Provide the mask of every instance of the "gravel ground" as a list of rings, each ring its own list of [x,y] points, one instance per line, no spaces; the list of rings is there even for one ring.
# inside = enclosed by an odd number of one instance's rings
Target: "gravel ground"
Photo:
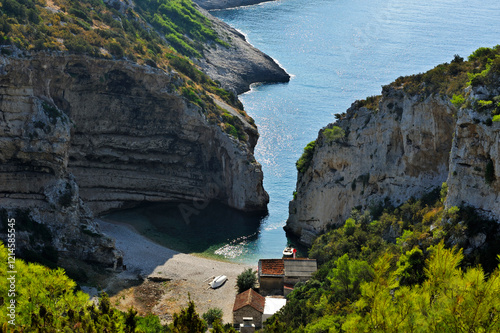
[[[256,267],[213,260],[177,252],[157,244],[138,233],[129,225],[99,220],[99,223],[103,232],[116,240],[116,247],[124,252],[124,263],[128,269],[118,274],[115,278],[123,281],[135,279],[139,276],[143,278],[152,278],[156,281],[166,281],[156,285],[163,290],[161,298],[152,307],[152,312],[169,321],[172,314],[188,304],[188,293],[196,305],[197,310],[200,315],[212,307],[220,307],[224,312],[223,322],[232,322],[232,309],[236,292],[235,285],[237,276],[243,271],[250,267],[256,269]],[[216,275],[225,275],[229,278],[223,286],[215,290],[210,288],[208,284]]]

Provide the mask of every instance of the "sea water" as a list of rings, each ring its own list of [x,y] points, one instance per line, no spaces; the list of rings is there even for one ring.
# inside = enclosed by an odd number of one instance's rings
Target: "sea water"
[[[265,217],[248,216],[216,204],[208,207],[187,226],[175,205],[152,205],[115,213],[108,218],[130,223],[147,236],[160,243],[183,252],[198,253],[230,260],[255,264],[258,258],[280,257],[288,241],[283,229],[288,215],[288,202],[292,199],[297,177],[295,162],[300,156],[305,145],[316,138],[319,130],[335,120],[334,115],[343,112],[356,100],[379,94],[383,85],[388,84],[400,76],[423,72],[441,63],[451,61],[456,53],[465,58],[481,45],[490,47],[500,44],[500,3],[496,0],[440,0],[364,0],[281,0],[248,7],[211,12],[216,16],[243,33],[249,42],[278,61],[293,76],[288,84],[256,85],[250,91],[240,96],[248,114],[254,118],[259,130],[260,138],[255,150],[256,159],[263,165],[264,185],[270,196],[269,215]]]

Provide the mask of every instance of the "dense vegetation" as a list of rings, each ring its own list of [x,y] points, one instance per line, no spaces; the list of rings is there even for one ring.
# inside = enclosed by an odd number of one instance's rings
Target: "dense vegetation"
[[[3,332],[9,332],[14,330],[26,332],[52,332],[56,331],[69,332],[135,332],[160,332],[165,331],[160,324],[159,320],[156,316],[138,317],[134,310],[124,313],[112,308],[109,299],[106,294],[102,294],[97,304],[93,302],[89,302],[88,295],[80,291],[76,291],[76,283],[66,276],[64,270],[59,268],[53,270],[38,264],[26,263],[18,258],[15,262],[15,297],[9,297],[10,281],[5,278],[11,276],[7,263],[8,252],[4,245],[0,243],[0,276],[4,277],[0,281],[0,321]],[[15,299],[15,327],[7,322],[13,319],[8,316],[11,299]]]
[[[117,58],[125,57],[142,62],[149,60],[160,62],[172,55],[172,49],[184,55],[200,57],[206,43],[223,43],[211,26],[211,22],[196,9],[190,0],[162,0],[158,1],[144,0],[135,1],[136,7],[128,7],[123,3],[124,9],[117,0],[114,7],[108,6],[99,0],[55,0],[51,1],[37,0],[1,0],[1,30],[2,44],[13,44],[23,50],[63,50],[105,57],[111,55]],[[157,30],[149,29],[148,24],[153,25]]]
[[[210,21],[199,12],[190,0],[135,0],[136,7],[126,7],[125,2],[113,2],[114,6],[109,6],[100,0],[50,0],[0,0],[0,45],[2,54],[11,54],[17,50],[25,52],[50,51],[61,51],[109,59],[125,59],[169,71],[174,68],[183,79],[177,87],[178,92],[191,102],[202,108],[210,122],[218,124],[229,134],[241,140],[246,140],[247,136],[238,117],[228,117],[227,113],[215,104],[212,97],[216,95],[229,104],[241,109],[242,105],[234,94],[223,89],[205,74],[196,68],[188,57],[201,57],[205,48],[215,44],[228,45],[222,41],[212,27]],[[251,118],[242,112],[243,117],[252,122]]]
[[[379,204],[362,213],[355,209],[343,226],[333,228],[316,240],[308,254],[319,261],[320,267],[314,278],[305,284],[298,286],[290,296],[287,305],[276,315],[270,319],[266,331],[273,332],[420,332],[497,331],[500,327],[500,299],[494,294],[500,291],[500,276],[497,257],[500,252],[500,227],[496,222],[480,218],[471,207],[455,207],[445,210],[443,203],[448,192],[445,183],[442,189],[437,189],[418,200],[412,199],[398,207]]]
[[[96,302],[90,300],[88,295],[76,289],[76,283],[67,277],[63,269],[50,269],[39,264],[27,263],[17,258],[15,262],[15,294],[10,294],[11,281],[6,278],[11,276],[12,267],[8,267],[8,249],[0,243],[0,297],[0,325],[3,332],[90,332],[99,333],[103,332],[150,333],[173,332],[206,332],[207,324],[196,312],[194,303],[190,300],[188,306],[179,313],[174,315],[174,322],[169,325],[162,325],[157,316],[151,315],[144,317],[138,316],[134,309],[130,309],[125,313],[111,307],[109,296],[102,292]],[[213,324],[212,332],[234,332],[230,326],[221,326],[220,321],[222,314],[220,309],[209,316]],[[14,318],[9,316],[11,300],[15,300],[15,322],[8,323]]]
[[[473,52],[466,61],[461,57],[456,55],[450,63],[446,63],[439,65],[425,73],[399,78],[390,85],[397,88],[402,87],[407,92],[414,95],[418,94],[425,96],[436,94],[447,96],[456,107],[466,106],[485,113],[490,114],[492,118],[500,114],[500,96],[490,94],[493,89],[499,87],[498,80],[500,76],[500,44],[492,48],[482,47]],[[487,94],[479,99],[474,100],[468,99],[464,90],[469,86],[473,88],[482,86],[491,91]]]

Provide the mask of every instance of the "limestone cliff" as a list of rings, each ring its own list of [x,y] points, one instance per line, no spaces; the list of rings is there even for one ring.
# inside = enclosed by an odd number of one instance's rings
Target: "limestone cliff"
[[[92,218],[92,213],[97,214],[132,203],[147,201],[197,202],[207,200],[216,200],[241,210],[253,211],[266,209],[268,197],[262,186],[262,172],[252,153],[258,137],[257,130],[236,110],[220,101],[216,102],[239,122],[245,133],[238,139],[224,132],[220,124],[210,119],[206,110],[188,101],[178,90],[185,83],[176,73],[139,65],[130,62],[98,59],[84,56],[40,53],[29,58],[2,57],[0,72],[0,110],[1,116],[0,165],[1,171],[0,206],[13,214],[18,208],[26,209],[31,220],[50,229],[53,239],[51,244],[63,254],[110,264],[119,260],[119,254],[113,252],[113,242],[102,236]]]
[[[488,115],[483,112],[479,112],[472,107],[467,106],[458,110],[457,125],[454,130],[454,138],[451,151],[450,162],[450,170],[447,182],[449,188],[446,203],[446,207],[468,205],[475,207],[481,215],[500,222],[500,122],[492,122]],[[500,80],[497,80],[498,87],[489,91],[483,87],[469,89],[469,101],[473,101],[483,97],[478,95],[487,91],[487,96],[500,96]]]
[[[376,112],[354,103],[343,117],[326,128],[340,127],[346,136],[329,141],[325,134],[325,129],[320,131],[310,165],[305,172],[298,174],[296,199],[290,202],[289,218],[285,227],[300,237],[303,243],[310,244],[318,234],[324,232],[327,226],[342,223],[349,215],[353,208],[359,206],[363,208],[386,201],[396,205],[409,199],[423,194],[445,182],[448,174],[448,163],[453,131],[455,125],[454,108],[447,99],[433,96],[423,99],[419,96],[411,96],[398,89],[386,86]]]
[[[376,111],[363,107],[361,102],[357,102],[335,123],[329,125],[319,133],[312,158],[304,173],[298,173],[296,198],[290,204],[286,228],[298,236],[303,243],[309,244],[330,225],[343,223],[354,207],[364,209],[382,203],[400,204],[412,197],[418,197],[446,182],[448,186],[446,207],[467,205],[475,208],[486,217],[500,221],[500,122],[492,122],[489,113],[476,111],[475,101],[499,95],[500,91],[489,91],[486,97],[478,95],[477,91],[485,91],[485,87],[469,88],[468,103],[458,110],[451,104],[447,96],[433,94],[428,96],[419,94],[410,94],[392,86],[385,86]],[[328,131],[334,128],[345,136],[329,139]]]

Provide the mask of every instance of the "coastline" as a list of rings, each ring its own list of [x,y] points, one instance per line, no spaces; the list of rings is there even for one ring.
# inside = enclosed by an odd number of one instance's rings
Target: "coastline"
[[[275,0],[194,0],[194,2],[204,9],[209,11],[230,9],[242,7],[255,5],[266,2],[277,1]]]
[[[177,252],[154,242],[137,232],[133,226],[118,222],[96,219],[100,226],[103,233],[114,238],[116,242],[116,248],[123,252],[123,258],[126,269],[114,276],[107,284],[106,289],[112,296],[112,301],[118,303],[117,307],[125,311],[131,306],[136,307],[143,315],[150,311],[166,321],[170,320],[173,313],[177,312],[188,304],[188,292],[195,303],[197,311],[200,315],[213,307],[220,307],[224,312],[223,322],[232,322],[232,309],[236,292],[236,277],[247,268],[257,269],[255,266],[233,263]],[[153,301],[153,305],[143,311],[135,298],[141,297],[142,289],[146,288],[154,290],[158,295]],[[226,275],[229,280],[221,287],[214,290],[208,287],[208,283],[217,275]],[[132,281],[136,281],[135,286],[130,286]],[[137,287],[137,281],[144,281]]]

